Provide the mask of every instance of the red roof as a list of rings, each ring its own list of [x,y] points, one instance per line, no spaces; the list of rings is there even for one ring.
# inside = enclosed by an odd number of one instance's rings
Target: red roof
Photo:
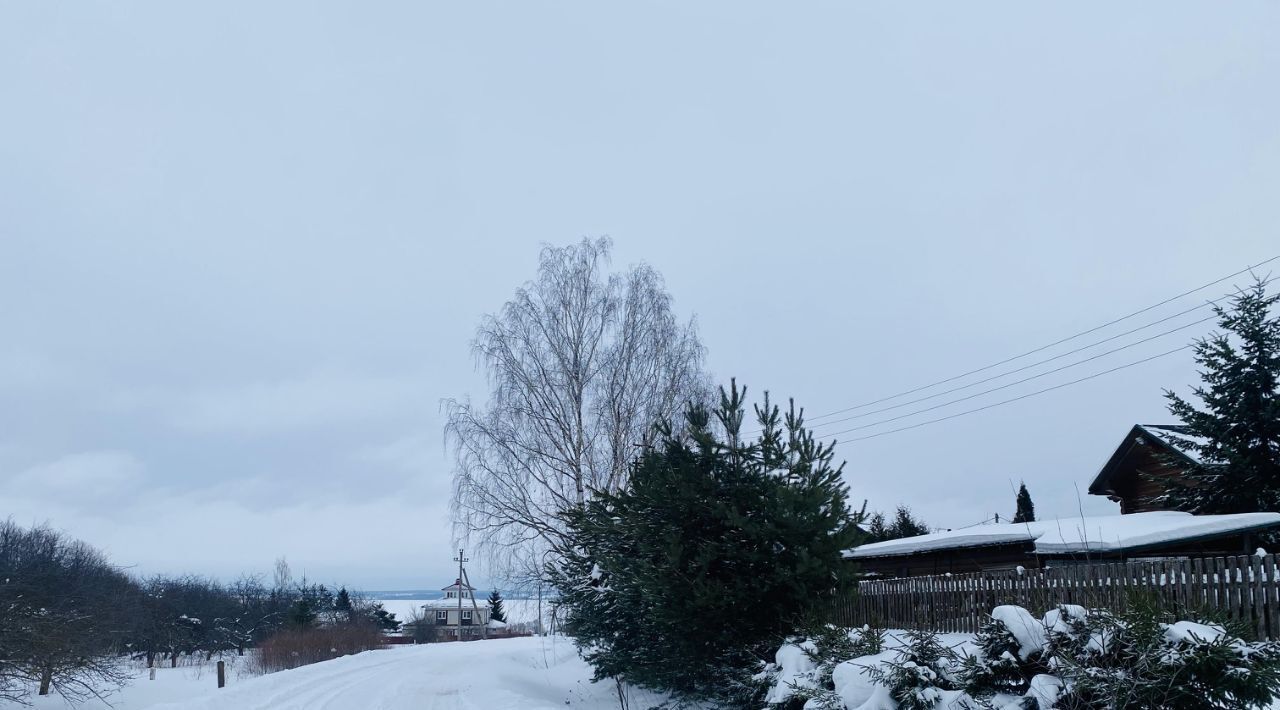
[[[457,588],[464,588],[468,590],[474,591],[476,589],[470,585],[463,585],[460,579],[456,579],[454,583],[442,589],[442,591],[445,591]]]

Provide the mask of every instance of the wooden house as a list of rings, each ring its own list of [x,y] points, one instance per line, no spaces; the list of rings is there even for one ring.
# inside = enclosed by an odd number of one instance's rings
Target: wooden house
[[[433,621],[436,630],[435,637],[442,639],[456,639],[460,627],[464,638],[480,637],[481,629],[490,623],[490,605],[487,599],[477,600],[474,595],[475,588],[457,579],[453,584],[442,589],[443,598],[425,601],[423,608],[427,615],[427,623]]]
[[[1194,440],[1181,427],[1166,425],[1134,425],[1089,485],[1089,494],[1105,496],[1120,505],[1120,515],[1079,517],[1019,524],[984,525],[859,546],[845,552],[845,557],[857,563],[862,571],[874,576],[895,577],[1031,568],[1099,560],[1196,557],[1247,554],[1255,551],[1258,533],[1280,529],[1280,512],[1264,512],[1229,515],[1198,515],[1162,509],[1158,496],[1165,491],[1162,481],[1174,480],[1196,461],[1173,444],[1173,436]]]
[[[1165,491],[1160,481],[1178,478],[1184,465],[1195,463],[1194,459],[1172,444],[1171,435],[1193,440],[1181,427],[1169,425],[1134,425],[1088,487],[1088,492],[1093,495],[1106,496],[1120,505],[1120,513],[1127,514],[1165,509],[1157,499]]]

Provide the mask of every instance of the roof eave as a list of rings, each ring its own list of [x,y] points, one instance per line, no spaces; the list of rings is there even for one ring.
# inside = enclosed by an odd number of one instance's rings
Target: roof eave
[[[855,550],[848,550],[841,554],[843,559],[856,561],[861,560],[874,560],[916,556],[935,553],[943,553],[967,550],[1000,547],[1027,547],[1029,552],[1034,552],[1033,539],[1028,538],[1024,540],[994,542],[940,547],[921,550],[894,552],[872,555],[864,555],[856,556],[849,554]]]
[[[1085,555],[1098,555],[1119,554],[1148,551],[1174,544],[1194,543],[1274,528],[1280,528],[1280,520],[1269,523],[1262,523],[1239,528],[1228,532],[1217,532],[1191,536],[1170,541],[1164,541],[1124,547],[1113,547],[1105,549],[1081,549],[1064,551],[1038,552],[1034,553],[1040,557],[1061,557]]]

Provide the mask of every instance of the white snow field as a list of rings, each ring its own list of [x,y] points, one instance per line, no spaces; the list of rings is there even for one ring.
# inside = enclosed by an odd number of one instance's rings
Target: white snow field
[[[110,699],[111,706],[95,701],[77,707],[87,710],[334,710],[399,710],[466,709],[485,710],[616,709],[619,705],[614,683],[590,683],[591,670],[577,655],[571,641],[562,637],[526,637],[497,640],[405,646],[368,652],[268,675],[230,679],[226,688],[218,690],[207,668],[198,680],[190,674],[178,675],[182,669],[162,669],[156,681],[148,681],[144,675]],[[661,696],[631,691],[632,707],[644,707],[661,702]],[[37,709],[68,708],[59,698],[38,698]]]

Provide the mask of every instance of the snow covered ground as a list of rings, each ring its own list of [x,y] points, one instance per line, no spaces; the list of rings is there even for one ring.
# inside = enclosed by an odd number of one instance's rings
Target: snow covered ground
[[[163,703],[181,702],[205,693],[217,691],[215,663],[195,663],[183,658],[177,668],[158,667],[155,681],[149,680],[147,671],[141,662],[129,664],[134,681],[123,689],[106,697],[104,702],[95,700],[75,707],[93,710],[142,710]],[[245,682],[253,677],[247,670],[247,658],[228,658],[228,687]],[[38,697],[33,694],[29,699],[38,710],[67,710],[71,707],[57,695]],[[0,701],[0,708],[7,709],[22,707]]]
[[[331,710],[429,710],[433,709],[540,710],[575,708],[582,710],[616,709],[619,705],[615,687],[610,683],[591,684],[591,669],[578,657],[571,642],[563,637],[528,637],[485,641],[407,646],[369,652],[259,677],[235,677],[221,690],[216,688],[211,666],[160,670],[156,681],[147,681],[144,669],[139,669],[138,679],[106,704],[93,702],[80,706],[86,710]],[[632,691],[631,707],[647,707],[662,699],[642,691]],[[38,698],[37,709],[67,708],[59,698]]]

